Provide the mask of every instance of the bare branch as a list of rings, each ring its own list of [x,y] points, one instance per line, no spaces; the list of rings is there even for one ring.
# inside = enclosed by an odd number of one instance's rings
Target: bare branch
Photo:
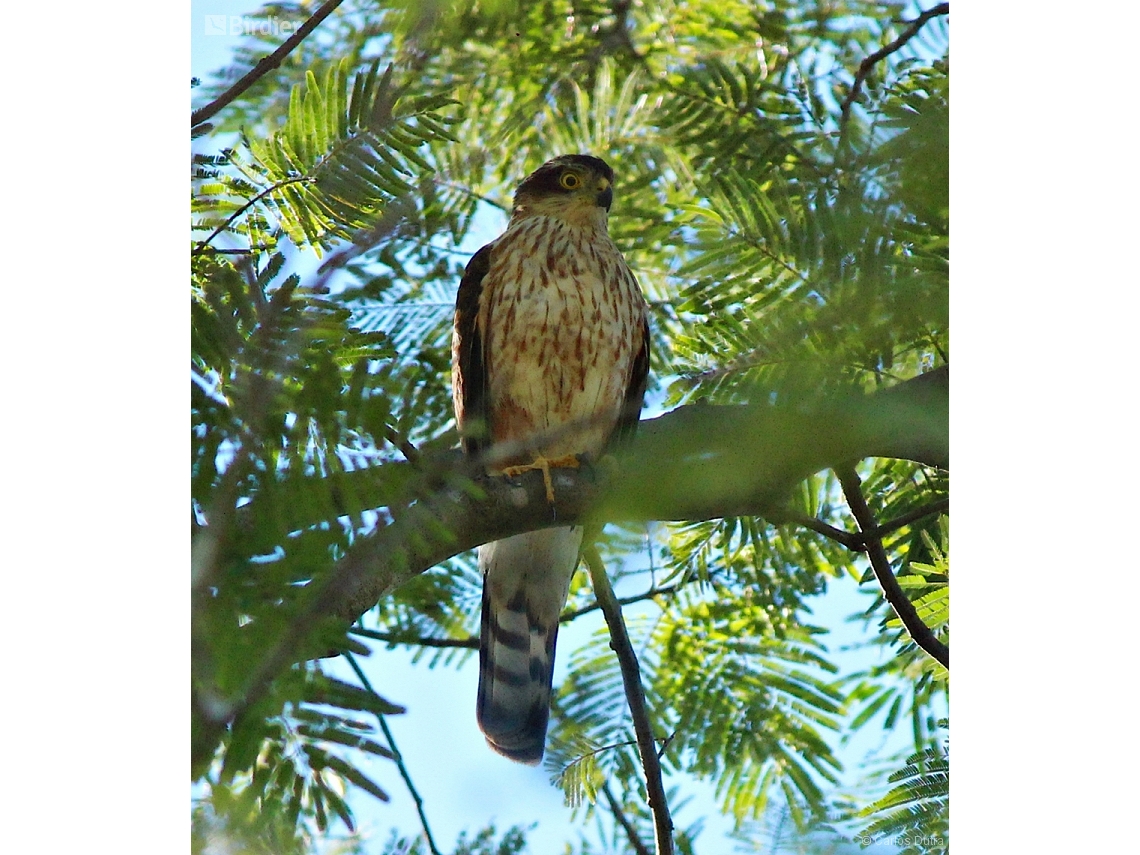
[[[623,620],[620,605],[615,596],[596,546],[592,544],[583,551],[596,595],[611,635],[611,646],[618,658],[645,775],[649,807],[654,818],[656,851],[657,855],[672,855],[674,850],[673,827],[663,783],[661,769],[648,715],[638,662]]]
[[[876,64],[900,49],[915,36],[924,25],[932,18],[949,14],[949,2],[944,2],[923,12],[892,42],[868,56],[861,62],[850,91],[841,106],[841,116],[840,123],[845,126],[848,120],[850,111],[862,88],[863,83]]]
[[[944,498],[911,510],[888,522],[874,528],[869,532],[861,532],[855,533],[834,527],[814,517],[793,512],[783,513],[769,513],[766,518],[769,522],[778,523],[788,522],[807,528],[841,544],[852,551],[866,552],[865,540],[867,536],[881,537],[927,516],[945,512],[949,507],[949,498]]]
[[[608,781],[604,781],[601,788],[602,793],[615,819],[624,831],[636,855],[650,855],[649,850],[641,840],[636,830],[622,809],[620,804],[610,789]]]
[[[354,626],[349,630],[350,634],[391,644],[442,649],[465,649],[478,650],[480,641],[478,637],[470,636],[462,638],[442,638],[426,636],[406,636],[399,633],[374,630]],[[641,594],[617,599],[621,607],[662,596],[668,596],[680,589],[683,585],[678,584],[651,589]],[[568,623],[586,614],[599,610],[602,606],[596,601],[590,605],[564,612],[559,617],[559,623]]]
[[[410,637],[404,637],[396,633],[378,631],[357,627],[353,627],[348,631],[353,635],[394,644],[444,649],[453,648],[478,650],[480,641],[477,637],[455,638],[437,638],[424,636]]]
[[[892,572],[887,554],[877,533],[873,517],[862,494],[859,478],[853,467],[848,466],[836,470],[849,506],[863,533],[866,543],[868,557],[886,598],[915,642],[944,667],[949,668],[949,648],[940,641],[921,619]]]
[[[794,512],[785,513],[769,513],[766,518],[773,523],[792,523],[816,532],[840,544],[853,551],[861,552],[865,549],[862,536],[857,533],[853,533],[832,526],[814,517]]]
[[[414,465],[420,463],[420,454],[417,448],[402,434],[393,427],[386,424],[384,430],[385,438],[394,446],[399,449],[409,463]]]
[[[344,574],[347,598],[337,613],[352,623],[398,584],[456,554],[489,541],[540,528],[584,522],[589,518],[608,520],[693,520],[774,514],[793,485],[838,461],[875,456],[913,459],[931,466],[948,466],[948,369],[942,368],[872,395],[839,398],[826,408],[808,413],[770,406],[687,406],[641,424],[636,441],[620,452],[612,476],[591,467],[552,470],[557,502],[553,507],[546,501],[541,473],[529,473],[515,478],[489,477],[464,464],[459,454],[421,471],[425,492],[407,507],[391,509],[400,518],[354,544],[337,567]],[[296,520],[297,527],[319,521]]]
[[[872,530],[871,534],[875,536],[880,537],[912,523],[924,517],[948,511],[950,503],[949,498],[944,498],[912,510]]]
[[[193,128],[211,118],[248,89],[268,72],[280,66],[286,56],[290,53],[330,14],[340,5],[343,0],[328,0],[287,40],[275,51],[261,60],[258,64],[214,101],[202,108],[192,113],[191,122]]]
[[[619,605],[624,606],[648,600],[654,599],[658,596],[667,596],[677,592],[683,584],[676,584],[662,587],[654,587],[641,594],[618,599]],[[596,600],[593,604],[562,613],[559,619],[559,623],[568,623],[583,615],[597,610],[602,607]]]

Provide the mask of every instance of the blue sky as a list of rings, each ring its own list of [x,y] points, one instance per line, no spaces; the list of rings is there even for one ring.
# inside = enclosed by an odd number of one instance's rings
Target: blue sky
[[[451,850],[460,831],[474,832],[492,820],[501,832],[511,825],[539,824],[528,836],[531,853],[560,851],[564,842],[577,836],[579,829],[593,836],[592,828],[574,822],[544,769],[525,767],[506,760],[488,749],[475,723],[476,663],[472,656],[463,667],[412,665],[412,650],[381,651],[360,661],[374,687],[385,697],[408,708],[407,715],[390,717],[389,725],[423,799],[436,841],[444,852]],[[227,33],[234,17],[254,22],[258,4],[212,0],[194,0],[191,5],[191,75],[206,79],[226,63],[241,37]],[[847,672],[875,665],[868,652],[842,652],[842,648],[870,638],[872,632],[844,619],[867,606],[870,589],[860,592],[850,578],[833,582],[830,593],[813,604],[814,622],[834,630],[828,641],[836,662]],[[414,805],[393,764],[378,760],[365,770],[390,794],[392,801],[382,805],[364,794],[352,802],[360,826],[376,838],[385,839],[393,826],[406,835],[420,832]],[[720,818],[710,786],[689,780],[683,788],[694,800],[674,817],[679,828],[704,815],[707,819],[697,847],[705,853],[727,850],[728,844],[714,845],[714,841],[728,831],[731,823]],[[837,751],[852,782],[865,755],[871,751],[892,752],[906,748],[910,737],[905,726],[893,735],[869,728]],[[561,681],[572,650],[603,625],[597,612],[560,631],[555,682]],[[491,210],[476,230],[479,237],[464,244],[471,253],[502,226],[502,215]],[[340,677],[357,682],[348,665],[338,660],[329,668]],[[227,34],[206,35],[218,31],[222,19],[208,16],[225,16]],[[888,846],[875,846],[865,851],[876,853],[894,851]],[[620,199],[613,215],[620,217]],[[637,592],[622,589],[621,596]]]

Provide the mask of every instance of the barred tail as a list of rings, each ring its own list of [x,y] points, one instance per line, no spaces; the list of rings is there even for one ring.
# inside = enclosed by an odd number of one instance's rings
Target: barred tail
[[[566,600],[570,579],[577,565],[582,536],[581,527],[532,532],[481,546],[478,558],[484,577],[477,720],[491,747],[511,760],[536,765],[543,756],[548,719],[559,614]]]

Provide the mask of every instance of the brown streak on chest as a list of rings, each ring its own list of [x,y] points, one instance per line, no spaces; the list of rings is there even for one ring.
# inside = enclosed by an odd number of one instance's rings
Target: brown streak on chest
[[[639,344],[645,305],[636,283],[607,234],[589,225],[572,226],[549,218],[537,217],[512,224],[497,242],[480,301],[480,320],[486,323],[488,407],[492,438],[497,442],[522,439],[570,423],[582,425],[541,446],[547,455],[600,450],[615,423],[632,371],[633,338]]]

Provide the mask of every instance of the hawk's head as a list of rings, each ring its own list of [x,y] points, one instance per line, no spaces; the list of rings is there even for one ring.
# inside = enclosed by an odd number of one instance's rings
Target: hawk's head
[[[557,157],[542,165],[524,180],[515,193],[513,217],[547,215],[581,223],[593,220],[604,223],[613,199],[613,170],[602,159],[589,155],[576,154]]]

